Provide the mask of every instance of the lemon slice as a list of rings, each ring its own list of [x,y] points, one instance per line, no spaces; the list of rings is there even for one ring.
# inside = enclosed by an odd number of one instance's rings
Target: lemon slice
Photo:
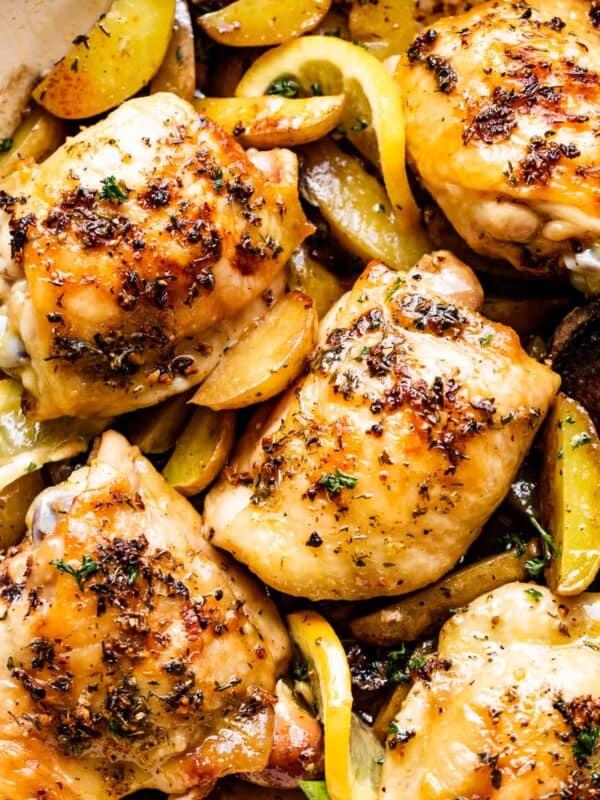
[[[276,80],[283,78],[293,79],[304,94],[346,94],[346,102],[342,122],[345,134],[364,155],[379,164],[389,198],[395,211],[398,229],[402,235],[404,253],[402,259],[412,264],[431,247],[420,224],[420,212],[409,187],[405,163],[405,130],[402,97],[398,86],[381,62],[361,47],[334,37],[305,36],[267,52],[254,62],[236,88],[236,96],[258,96],[266,93]]]
[[[383,757],[383,749],[370,729],[352,713],[351,677],[346,654],[336,633],[326,620],[314,611],[291,613],[287,618],[290,634],[309,664],[309,675],[314,676],[313,680],[324,731],[325,755],[325,776],[327,791],[331,800],[376,800],[380,781],[380,767]]]

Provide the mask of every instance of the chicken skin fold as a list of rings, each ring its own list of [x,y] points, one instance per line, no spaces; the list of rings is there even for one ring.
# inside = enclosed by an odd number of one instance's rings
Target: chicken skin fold
[[[174,796],[190,790],[189,798],[204,798],[219,777],[232,773],[261,773],[267,767],[272,749],[277,678],[289,663],[289,639],[275,608],[254,582],[201,538],[199,515],[119,433],[107,432],[90,464],[38,497],[29,513],[29,530],[23,543],[0,562],[0,800],[76,800],[120,798],[140,788],[157,788]]]
[[[281,272],[289,255],[310,231],[298,200],[296,158],[290,151],[278,150],[255,154],[257,163],[230,137],[174,94],[161,93],[128,101],[103,120],[69,140],[23,182],[16,195],[0,194],[4,226],[4,273],[15,281],[8,305],[11,325],[20,336],[29,357],[20,377],[32,396],[31,409],[39,419],[61,416],[110,416],[151,404],[200,382],[215,365],[228,339],[218,325],[232,319],[263,293]]]
[[[418,800],[455,800],[459,798],[494,800],[592,800],[600,794],[599,757],[597,739],[600,722],[600,595],[583,594],[576,598],[557,598],[547,588],[514,582],[478,599],[466,611],[458,613],[442,627],[438,650],[417,672],[417,680],[390,730],[379,797]]]
[[[396,74],[406,96],[407,143],[408,157],[421,180],[462,238],[478,253],[506,260],[519,269],[541,275],[555,274],[567,267],[584,271],[592,260],[600,269],[600,256],[594,257],[594,244],[600,240],[600,139],[598,135],[600,99],[600,25],[596,4],[583,0],[547,0],[537,3],[491,0],[457,16],[436,20],[416,38]]]
[[[265,419],[250,425],[218,483],[210,490],[205,502],[205,530],[210,542],[228,551],[270,585],[289,594],[318,599],[352,600],[411,592],[443,576],[465,552],[505,494],[557,390],[560,378],[526,354],[513,330],[487,320],[473,310],[481,303],[482,289],[470,269],[447,252],[427,256],[407,274],[400,274],[374,261],[322,322],[317,350],[306,373],[281,399]]]

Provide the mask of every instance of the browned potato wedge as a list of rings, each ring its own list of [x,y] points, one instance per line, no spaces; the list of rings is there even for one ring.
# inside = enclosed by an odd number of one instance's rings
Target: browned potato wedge
[[[0,492],[0,550],[18,543],[26,529],[25,518],[31,503],[44,487],[44,483],[40,471],[38,470],[24,475],[3,488]]]
[[[315,28],[326,15],[331,5],[331,0],[295,0],[289,4],[278,0],[238,0],[224,8],[201,16],[198,21],[209,36],[222,44],[235,47],[276,45],[292,39]]]
[[[50,114],[38,106],[34,106],[26,116],[12,137],[10,148],[0,154],[0,180],[4,179],[20,165],[23,160],[28,159],[38,162],[43,160],[63,143],[65,135],[65,123]]]
[[[377,3],[366,2],[359,0],[354,0],[350,11],[349,20],[351,39],[355,41],[361,41],[366,48],[380,59],[385,59],[395,54],[401,54],[405,52],[418,32],[419,26],[415,17],[416,8],[415,0],[383,0]]]
[[[179,435],[188,421],[192,411],[191,407],[187,404],[191,393],[186,392],[172,397],[156,406],[137,412],[131,416],[127,429],[127,436],[132,443],[138,446],[143,453],[150,454],[157,454],[164,453],[173,448]]]
[[[86,36],[81,37],[66,57],[58,63],[33,91],[33,98],[41,105],[56,116],[66,119],[79,119],[102,113],[136,94],[157,72],[163,60],[171,37],[175,5],[175,0],[113,0],[111,7]]]
[[[198,408],[193,413],[191,418],[177,442],[174,450],[163,471],[163,475],[171,485],[186,496],[191,496],[201,491],[211,483],[225,464],[233,443],[235,432],[235,414],[231,412],[215,412],[206,408]]]
[[[159,70],[151,82],[150,89],[151,93],[164,91],[173,93],[190,102],[193,98],[196,86],[196,70],[193,27],[188,5],[186,0],[176,0],[175,15],[171,39],[163,61]]]
[[[193,102],[197,110],[217,123],[246,147],[268,148],[297,146],[314,141],[324,136],[337,126],[341,118],[344,105],[344,95],[292,99],[269,95],[259,97],[201,98]]]
[[[226,352],[221,361],[200,387],[190,402],[217,410],[242,408],[268,399],[282,392],[299,374],[316,341],[318,321],[313,299],[301,292],[295,291],[287,294],[270,309],[254,328],[243,335],[236,345]]]
[[[343,248],[365,260],[380,259],[391,267],[404,268],[408,266],[401,258],[406,251],[398,228],[394,211],[382,184],[362,167],[358,160],[347,154],[329,140],[321,140],[306,147],[303,151],[302,185],[307,198],[317,206],[330,226],[332,234]]]
[[[458,570],[436,583],[378,611],[353,621],[350,626],[353,634],[358,639],[372,644],[392,646],[402,642],[415,640],[428,631],[442,624],[451,614],[453,609],[462,609],[482,594],[510,582],[527,580],[526,562],[540,554],[537,542],[531,542],[522,554],[518,555],[513,551],[504,552]]]
[[[292,255],[288,262],[288,284],[290,289],[300,290],[311,296],[315,302],[317,313],[320,318],[324,316],[334,303],[340,298],[344,291],[340,281],[336,276],[320,263],[311,257],[305,246],[301,245]]]
[[[543,522],[553,537],[558,552],[546,571],[548,586],[560,595],[575,595],[584,591],[594,579],[600,567],[600,440],[588,413],[578,402],[561,393],[557,397],[552,411],[547,422],[540,496],[540,502]]]

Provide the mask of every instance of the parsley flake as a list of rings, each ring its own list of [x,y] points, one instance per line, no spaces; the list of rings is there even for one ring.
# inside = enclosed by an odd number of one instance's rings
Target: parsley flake
[[[479,343],[481,347],[487,347],[491,343],[493,339],[493,334],[489,334],[484,337],[479,338]]]
[[[127,198],[129,190],[125,187],[116,179],[114,175],[111,175],[101,180],[102,187],[99,194],[99,198],[102,200],[108,200],[115,201],[118,203],[124,202]]]
[[[571,446],[573,450],[577,449],[580,447],[588,444],[592,441],[590,436],[587,432],[583,432],[573,436],[571,439]]]
[[[540,558],[533,558],[526,561],[525,566],[528,575],[532,580],[536,580],[540,578],[543,572],[545,567],[545,563],[544,559]]]
[[[298,97],[300,87],[297,81],[292,78],[283,78],[283,77],[274,80],[269,86],[267,90],[267,95],[279,95],[288,98],[294,98]]]
[[[525,594],[529,595],[535,603],[539,603],[542,597],[542,593],[538,590],[533,587],[530,587],[525,590]]]
[[[8,137],[0,139],[0,152],[6,152],[10,150],[13,146],[13,138]]]
[[[50,565],[54,566],[60,571],[70,575],[76,580],[80,590],[84,590],[84,583],[87,579],[100,570],[99,564],[93,560],[89,555],[83,555],[81,567],[76,569],[62,559],[57,559],[50,561]]]
[[[597,746],[600,733],[600,727],[588,727],[581,730],[577,735],[576,740],[572,746],[572,751],[575,758],[580,762],[593,755]]]
[[[335,469],[335,473],[324,473],[318,481],[319,485],[327,489],[330,494],[339,494],[342,488],[354,489],[356,487],[358,479],[353,476],[343,472],[336,467]]]

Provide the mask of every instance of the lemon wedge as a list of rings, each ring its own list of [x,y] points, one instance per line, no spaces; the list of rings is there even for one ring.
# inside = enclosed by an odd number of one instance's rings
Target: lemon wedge
[[[331,800],[376,800],[380,781],[380,765],[383,759],[383,749],[370,729],[359,720],[352,712],[351,676],[346,655],[338,636],[328,622],[317,611],[294,612],[287,617],[289,632],[309,665],[309,675],[313,682],[324,730],[325,756],[325,777],[327,792]]]
[[[303,94],[345,94],[346,98],[341,129],[352,143],[368,158],[379,165],[388,195],[395,212],[397,226],[402,238],[402,252],[398,254],[398,259],[412,265],[422,254],[430,249],[430,244],[420,224],[420,211],[410,190],[405,165],[405,132],[403,102],[399,87],[380,61],[361,47],[335,37],[304,36],[267,52],[257,59],[242,78],[236,89],[236,96],[258,96],[268,93],[274,82],[285,77],[294,80]]]

